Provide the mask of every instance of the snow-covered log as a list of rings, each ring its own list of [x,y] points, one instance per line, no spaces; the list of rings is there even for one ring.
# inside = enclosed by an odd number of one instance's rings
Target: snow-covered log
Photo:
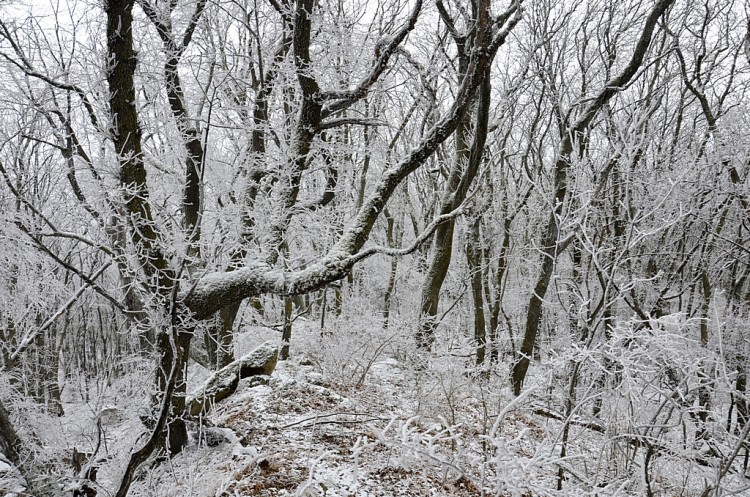
[[[277,347],[272,342],[266,342],[248,354],[226,366],[213,374],[204,384],[201,388],[189,395],[187,399],[188,411],[191,416],[196,416],[209,410],[212,405],[232,395],[236,390],[240,379],[258,375],[271,375],[277,363],[278,353]]]

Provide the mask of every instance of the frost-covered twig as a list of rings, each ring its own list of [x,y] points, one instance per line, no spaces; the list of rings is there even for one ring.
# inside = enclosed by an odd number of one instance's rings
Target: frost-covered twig
[[[347,412],[336,412],[334,413],[320,414],[290,423],[278,428],[281,429],[287,429],[296,426],[303,425],[312,421],[314,426],[322,424],[356,424],[377,421],[384,421],[387,419],[385,418],[374,416],[368,413],[361,413],[355,412],[351,413]],[[322,421],[321,418],[335,417],[333,416],[352,416],[356,417],[361,416],[368,416],[367,418],[350,420],[330,420]]]
[[[37,329],[29,331],[23,338],[14,352],[10,356],[10,361],[15,361],[21,353],[23,353],[33,341],[38,334],[43,332],[48,328],[76,302],[79,297],[83,294],[86,289],[90,287],[89,283],[85,282],[60,308]],[[110,260],[88,278],[93,282],[112,264]]]
[[[314,474],[317,467],[324,459],[330,456],[335,455],[335,451],[323,451],[319,456],[312,460],[308,466],[308,479],[306,483],[295,492],[295,496],[307,496],[306,490],[312,487],[314,482]]]

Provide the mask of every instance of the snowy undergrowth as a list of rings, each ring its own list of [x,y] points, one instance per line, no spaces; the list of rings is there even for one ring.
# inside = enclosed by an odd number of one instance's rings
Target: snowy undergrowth
[[[515,398],[508,387],[508,364],[500,364],[488,373],[474,369],[468,344],[457,339],[448,347],[437,346],[425,369],[414,355],[408,327],[384,329],[376,319],[369,321],[344,317],[332,319],[322,332],[318,324],[300,319],[295,323],[291,360],[281,362],[268,380],[243,379],[235,394],[216,405],[203,422],[191,424],[192,443],[175,460],[141,469],[131,496],[363,496],[556,496],[699,495],[715,479],[737,444],[737,437],[723,429],[726,407],[719,385],[705,428],[710,435],[705,442],[695,443],[699,367],[716,359],[706,351],[700,355],[679,324],[656,323],[648,331],[624,322],[610,337],[589,348],[571,347],[546,355],[533,366],[522,397]],[[58,461],[73,446],[90,453],[98,448],[100,496],[112,492],[138,434],[143,432],[135,409],[119,410],[117,406],[132,406],[136,396],[142,404],[146,393],[119,383],[88,402],[68,391],[65,418],[33,422],[28,429],[39,430],[52,448],[49,459]],[[244,354],[267,339],[279,339],[274,330],[249,326],[239,338],[237,354]],[[727,469],[720,485],[727,491],[742,491],[745,483],[740,456]],[[190,382],[198,385],[207,372],[193,366]],[[105,421],[98,432],[96,416]],[[148,384],[146,372],[138,381]],[[579,378],[572,391],[570,381]]]
[[[378,323],[364,328],[342,318],[321,332],[317,325],[300,321],[296,324],[291,361],[281,362],[266,386],[244,379],[234,396],[218,404],[209,417],[210,424],[230,428],[239,440],[208,447],[195,445],[137,485],[135,495],[302,496],[396,496],[553,495],[548,491],[554,483],[556,458],[543,441],[550,437],[542,423],[524,412],[530,396],[515,400],[504,385],[505,375],[481,381],[466,361],[449,354],[435,356],[428,370],[416,370],[406,351],[411,347],[404,329],[383,329]],[[269,332],[253,328],[241,341],[248,348],[267,339]]]

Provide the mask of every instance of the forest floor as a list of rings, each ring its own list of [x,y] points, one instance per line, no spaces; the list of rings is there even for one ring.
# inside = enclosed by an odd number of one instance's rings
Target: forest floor
[[[475,482],[455,464],[451,455],[459,438],[445,418],[417,415],[422,410],[416,397],[414,371],[386,354],[384,349],[377,356],[359,361],[359,367],[349,368],[352,376],[337,384],[314,354],[299,353],[280,363],[267,382],[252,378],[243,380],[235,394],[216,405],[207,420],[211,428],[202,428],[195,444],[169,465],[158,469],[139,485],[135,495],[359,497],[394,496],[472,496],[481,494]],[[320,338],[315,331],[299,331],[295,339],[307,343]],[[250,336],[244,342],[254,342]]]
[[[158,465],[144,464],[129,495],[145,497],[221,497],[248,496],[268,497],[513,496],[624,496],[628,495],[699,496],[721,464],[696,464],[696,457],[664,452],[652,458],[648,474],[643,474],[644,451],[614,432],[626,419],[624,411],[603,412],[597,422],[607,422],[608,438],[580,411],[571,415],[564,457],[560,451],[564,430],[559,414],[563,401],[549,392],[560,390],[567,380],[565,367],[550,361],[536,368],[540,373],[529,377],[523,396],[513,397],[503,363],[487,376],[473,370],[473,358],[460,343],[432,356],[426,368],[416,368],[417,358],[404,330],[384,330],[378,326],[353,327],[343,321],[322,336],[318,326],[300,319],[296,324],[291,359],[279,362],[272,376],[243,379],[234,395],[216,404],[202,421],[191,423],[191,443],[178,457]],[[65,416],[30,419],[27,429],[45,440],[51,460],[75,446],[80,452],[95,453],[90,462],[98,467],[97,495],[112,496],[132,449],[142,446],[145,430],[138,416],[148,408],[149,371],[105,385],[86,385],[91,393],[85,402],[72,386],[66,394]],[[238,357],[269,340],[278,341],[278,331],[251,326],[237,340]],[[737,490],[748,486],[744,473],[733,468],[729,476]],[[190,385],[200,385],[209,372],[191,365]],[[72,476],[64,482],[68,497],[78,482]]]
[[[130,495],[163,497],[176,496],[298,496],[302,497],[473,496],[486,495],[491,487],[494,495],[532,495],[523,483],[537,478],[554,479],[555,472],[540,475],[524,466],[524,458],[533,456],[545,434],[543,418],[535,419],[513,409],[504,409],[502,429],[503,439],[514,446],[499,454],[497,445],[481,444],[482,435],[493,429],[499,411],[513,398],[506,387],[499,393],[473,387],[479,383],[466,367],[471,358],[448,357],[440,375],[414,369],[414,358],[404,354],[393,334],[372,328],[369,336],[320,335],[318,328],[301,320],[297,321],[291,359],[279,362],[272,376],[243,379],[234,395],[216,404],[202,422],[192,425],[191,444],[177,458],[157,466],[142,468]],[[109,495],[127,459],[125,440],[143,430],[134,412],[108,420],[103,429],[107,449],[99,448],[99,479],[100,495]],[[239,356],[270,339],[279,339],[276,331],[253,327],[238,340]],[[82,425],[90,424],[94,409],[68,404],[65,410]],[[200,384],[208,372],[198,367],[191,369],[190,384]],[[501,493],[496,481],[498,464],[508,477]],[[97,444],[89,428],[87,451]]]

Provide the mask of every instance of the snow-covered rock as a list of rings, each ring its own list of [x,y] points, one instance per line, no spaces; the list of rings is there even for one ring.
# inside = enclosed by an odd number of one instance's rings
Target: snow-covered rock
[[[248,354],[221,369],[208,378],[202,387],[188,396],[187,401],[189,415],[196,416],[208,410],[213,404],[222,400],[233,394],[236,390],[240,380],[251,376],[264,375],[270,375],[275,368],[278,357],[277,347],[272,342],[266,342]]]

